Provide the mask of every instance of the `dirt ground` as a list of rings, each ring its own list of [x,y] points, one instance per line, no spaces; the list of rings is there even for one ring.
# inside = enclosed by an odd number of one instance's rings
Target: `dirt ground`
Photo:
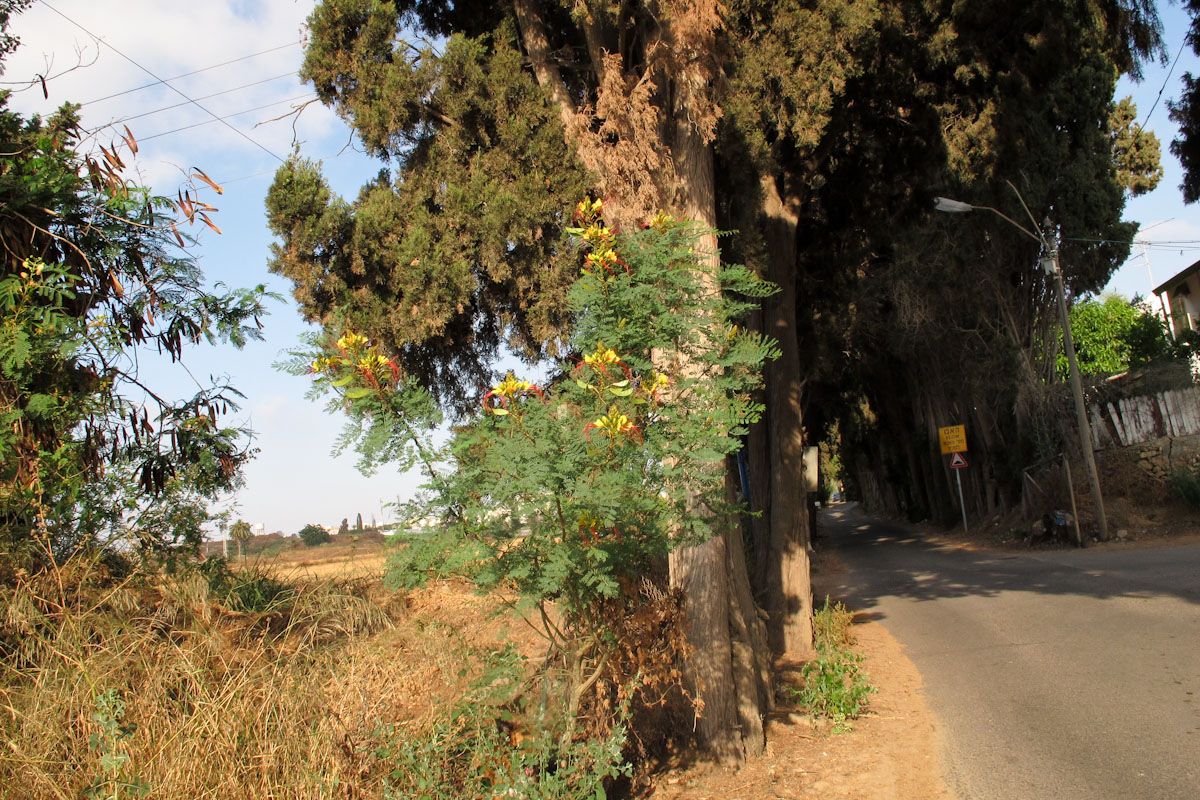
[[[925,703],[921,677],[898,643],[882,625],[857,616],[854,623],[855,650],[866,657],[865,669],[878,691],[870,697],[870,713],[856,721],[850,733],[835,734],[800,714],[779,711],[769,719],[767,753],[734,770],[710,764],[656,776],[652,798],[665,800],[817,800],[824,798],[850,798],[854,800],[956,800],[942,779],[938,757],[936,721]],[[814,595],[823,597],[841,568],[829,555],[819,553],[814,578]]]

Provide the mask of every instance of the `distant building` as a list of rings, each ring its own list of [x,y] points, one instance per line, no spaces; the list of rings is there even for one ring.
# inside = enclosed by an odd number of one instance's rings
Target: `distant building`
[[[1158,298],[1169,324],[1172,338],[1178,338],[1184,331],[1200,330],[1200,261],[1197,261],[1154,289],[1154,293]]]

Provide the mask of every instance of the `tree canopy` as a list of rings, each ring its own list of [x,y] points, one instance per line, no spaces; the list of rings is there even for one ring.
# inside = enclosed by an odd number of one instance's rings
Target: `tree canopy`
[[[1184,178],[1180,186],[1185,202],[1192,203],[1200,199],[1200,79],[1189,72],[1182,76],[1182,92],[1177,99],[1168,103],[1171,119],[1179,125],[1179,135],[1171,144],[1171,152],[1180,159],[1184,169]],[[1191,25],[1185,41],[1195,54],[1200,54],[1200,0],[1187,0],[1183,4],[1191,18]]]

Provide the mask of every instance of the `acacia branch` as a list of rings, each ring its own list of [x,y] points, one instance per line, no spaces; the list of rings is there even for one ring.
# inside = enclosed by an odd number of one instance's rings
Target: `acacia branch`
[[[68,239],[49,230],[41,227],[14,209],[9,209],[10,213],[19,218],[35,230],[63,243],[75,251],[83,260],[85,265],[91,270],[92,265],[86,254],[76,245]]]

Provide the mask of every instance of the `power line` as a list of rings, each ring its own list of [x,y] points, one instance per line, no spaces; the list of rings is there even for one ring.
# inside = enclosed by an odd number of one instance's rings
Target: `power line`
[[[293,42],[266,50],[236,58],[169,78],[159,80],[136,87],[85,102],[79,105],[86,106],[172,81],[198,74],[214,69],[291,47],[298,46],[299,42]]]
[[[149,111],[121,118],[89,131],[89,135],[93,135],[101,130],[158,113],[189,105],[189,102],[182,102]],[[290,72],[276,76],[245,84],[208,95],[196,98],[197,101],[209,99],[224,95],[272,81],[287,77],[292,77],[296,73]]]
[[[1177,53],[1152,105],[1142,122],[1138,124],[1138,131],[1142,130],[1160,101],[1166,88],[1168,82],[1171,78],[1176,65],[1187,43],[1186,38],[1184,42],[1180,47]]]
[[[1144,239],[1120,240],[1097,238],[1073,237],[1062,237],[1064,241],[1104,244],[1145,245],[1151,247],[1156,247],[1172,249],[1181,246],[1193,247],[1192,246],[1200,247],[1200,240],[1148,240]]]
[[[281,162],[285,159],[214,113],[198,103],[176,87],[168,83],[153,72],[136,61],[118,49],[110,43],[102,40],[89,30],[49,4],[46,0],[42,0],[42,5],[49,9],[81,30],[95,40],[101,42],[107,47],[130,63],[137,67],[212,117],[244,139]]]
[[[230,179],[224,179],[217,182],[223,186],[230,184],[270,174],[275,174],[275,170],[264,170]],[[339,158],[344,154],[346,147],[343,147],[339,152],[321,159],[319,161],[327,161]]]
[[[224,122],[229,119],[281,104],[303,99],[313,99],[316,95],[306,94],[265,104],[221,117],[217,117],[213,119],[191,124],[167,131],[136,139],[140,143],[187,130],[218,122]]]

